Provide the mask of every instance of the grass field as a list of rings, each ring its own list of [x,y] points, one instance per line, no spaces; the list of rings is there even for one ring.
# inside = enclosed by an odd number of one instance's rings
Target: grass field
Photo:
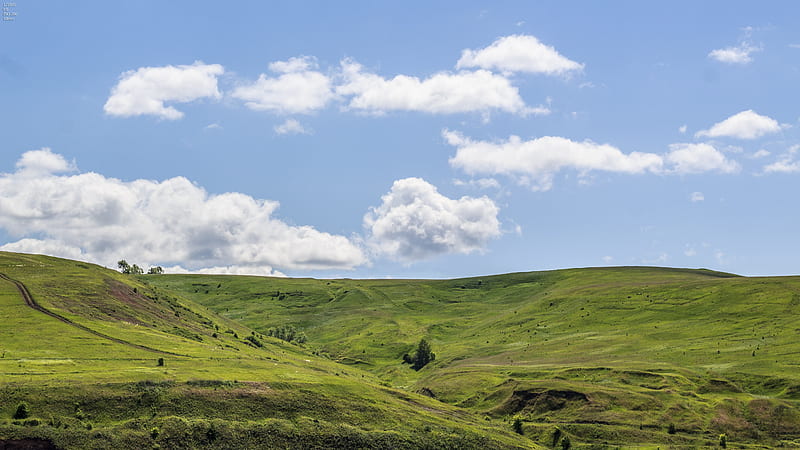
[[[0,279],[0,306],[4,320],[0,327],[0,439],[43,437],[67,448],[107,447],[218,448],[285,447],[302,448],[548,448],[568,438],[573,447],[615,448],[716,447],[723,433],[730,448],[800,447],[800,277],[749,278],[711,271],[633,267],[582,269],[510,274],[455,280],[328,280],[196,275],[129,276],[88,264],[40,256],[0,253],[0,273],[23,283],[42,307],[70,321],[72,325],[26,306],[14,284]],[[436,359],[417,372],[402,360],[423,338],[431,343]],[[271,330],[290,325],[308,337],[304,343],[290,343],[269,336]],[[12,419],[21,401],[29,404],[32,419]]]
[[[316,356],[309,349],[260,334],[180,296],[146,284],[134,278],[88,264],[40,256],[0,253],[0,272],[27,287],[38,304],[73,323],[51,317],[26,305],[14,283],[0,279],[0,381],[0,440],[44,438],[63,448],[326,448],[416,448],[432,442],[438,448],[459,447],[524,448],[530,445],[524,438],[512,432],[502,420],[489,420],[419,394],[388,387],[371,373]],[[28,405],[29,417],[13,418],[22,402]]]

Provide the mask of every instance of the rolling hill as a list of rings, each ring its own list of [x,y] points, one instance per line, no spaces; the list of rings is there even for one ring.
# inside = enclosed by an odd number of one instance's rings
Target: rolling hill
[[[217,276],[171,275],[148,279],[151,284],[183,295],[263,334],[276,327],[290,325],[305,331],[308,347],[331,360],[367,371],[395,388],[427,394],[443,402],[499,420],[521,420],[522,432],[534,442],[547,446],[556,428],[576,442],[616,445],[716,445],[722,433],[730,443],[798,446],[800,442],[800,346],[796,338],[800,327],[800,277],[747,278],[713,271],[635,267],[619,267],[522,273],[453,280],[323,280]],[[402,363],[402,356],[413,351],[420,338],[430,341],[437,358],[417,373]]]
[[[314,355],[312,350],[255,332],[177,294],[98,266],[56,258],[0,252],[0,425],[0,444],[5,448],[131,448],[383,448],[455,447],[524,448],[530,444],[499,421],[490,421],[425,396],[387,386],[370,373]]]
[[[4,319],[0,327],[0,440],[42,439],[65,448],[540,448],[570,445],[599,448],[714,447],[723,442],[736,448],[800,447],[800,277],[748,278],[714,271],[641,267],[597,268],[508,274],[453,280],[329,280],[199,275],[125,275],[90,264],[48,257],[0,252],[0,305]],[[413,355],[421,338],[430,343],[436,358],[418,371],[403,362],[404,355]],[[21,404],[26,403],[29,418],[14,418]]]

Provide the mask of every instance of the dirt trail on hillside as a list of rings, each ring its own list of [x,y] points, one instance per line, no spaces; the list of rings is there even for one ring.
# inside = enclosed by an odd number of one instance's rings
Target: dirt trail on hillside
[[[139,349],[160,354],[179,356],[186,356],[175,353],[160,350],[127,341],[107,335],[77,323],[67,318],[45,308],[38,304],[33,298],[26,286],[21,282],[11,278],[0,272],[0,278],[10,282],[16,286],[27,306],[35,310],[57,319],[79,329],[97,336],[120,344]]]

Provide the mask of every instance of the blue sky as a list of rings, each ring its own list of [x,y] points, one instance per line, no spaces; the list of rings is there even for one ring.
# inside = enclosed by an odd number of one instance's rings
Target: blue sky
[[[749,275],[800,274],[796,197],[800,183],[800,113],[796,93],[800,70],[799,6],[794,2],[602,2],[242,2],[234,7],[213,2],[49,2],[18,0],[13,21],[0,22],[0,116],[4,137],[0,159],[0,249],[58,255],[113,266],[118,259],[180,271],[334,277],[447,277],[571,267],[633,265],[703,267]]]

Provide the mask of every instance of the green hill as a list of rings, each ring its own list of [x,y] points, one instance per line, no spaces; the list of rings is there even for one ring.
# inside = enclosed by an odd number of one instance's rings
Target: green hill
[[[144,278],[159,288],[177,292],[261,333],[288,324],[306,333],[308,349],[342,364],[367,371],[395,388],[430,395],[445,403],[498,420],[520,419],[524,435],[542,445],[549,445],[556,427],[574,443],[596,443],[612,445],[717,445],[720,433],[737,445],[800,445],[800,341],[800,277],[748,278],[705,270],[620,267],[511,274],[454,280],[327,280],[218,276],[174,275]],[[436,359],[417,373],[401,362],[404,354],[412,353],[421,337],[431,342]]]
[[[530,443],[499,420],[490,420],[425,396],[387,386],[370,373],[314,355],[310,349],[261,334],[221,316],[175,292],[94,265],[56,258],[0,252],[0,447],[15,445],[54,445],[61,448],[375,448],[529,447]]]
[[[0,327],[0,440],[42,438],[68,448],[550,448],[568,438],[573,447],[715,447],[724,433],[729,447],[800,447],[800,277],[748,278],[714,271],[641,267],[576,269],[500,275],[453,280],[327,280],[205,275],[124,275],[97,266],[62,259],[0,252],[0,306],[4,319]],[[436,358],[416,372],[402,359],[413,355],[421,338],[430,343]],[[30,418],[13,418],[21,402],[27,403]]]

